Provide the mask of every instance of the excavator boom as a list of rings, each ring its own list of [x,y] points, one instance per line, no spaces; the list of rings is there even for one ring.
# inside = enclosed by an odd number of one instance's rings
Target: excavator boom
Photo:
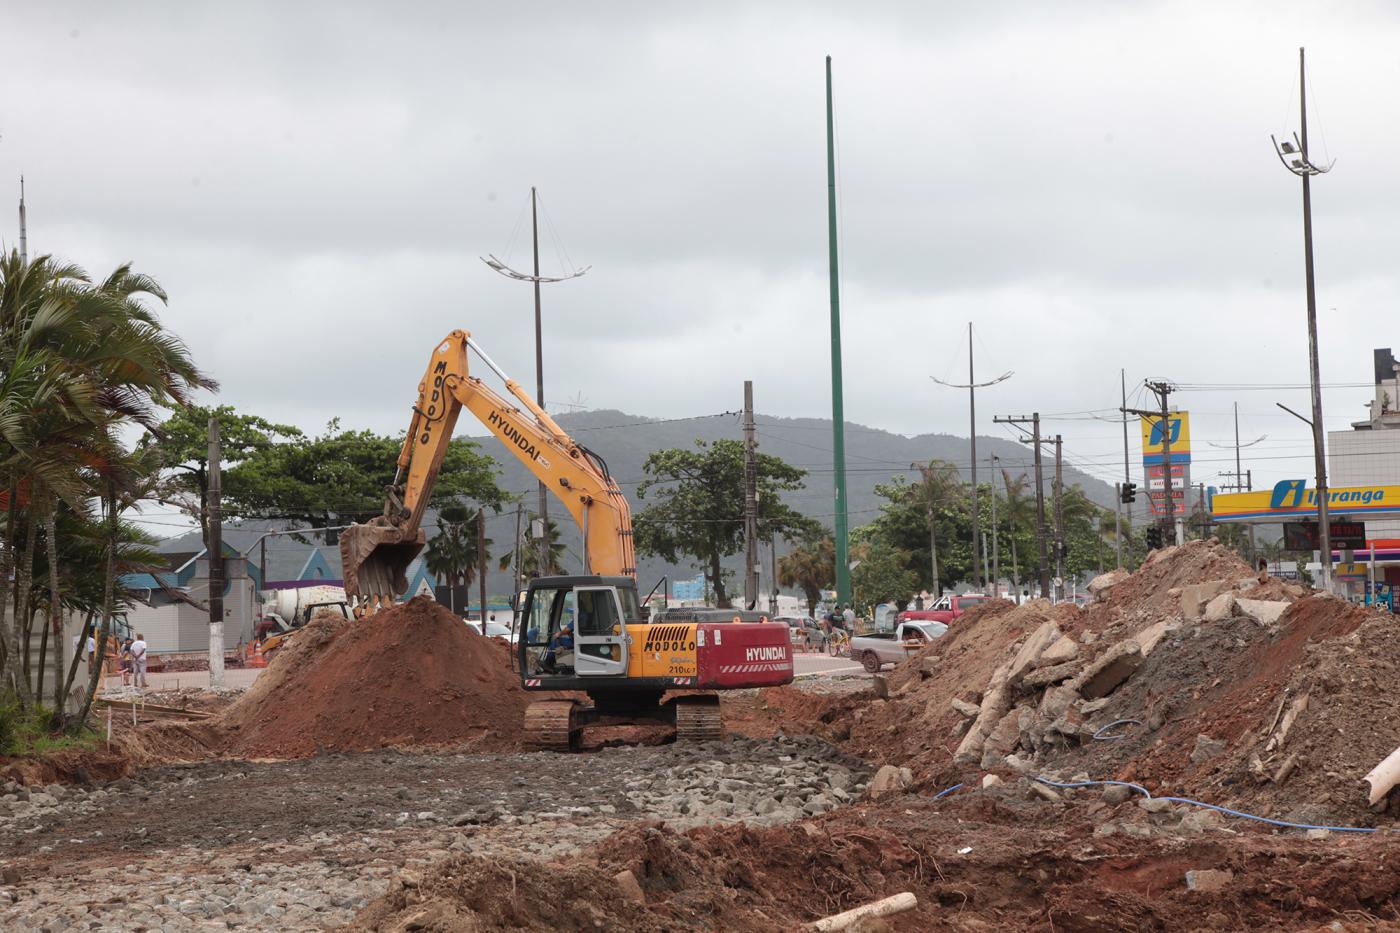
[[[393,485],[387,491],[384,513],[367,524],[356,524],[341,534],[340,547],[347,594],[372,607],[388,604],[407,589],[406,570],[424,546],[425,538],[421,523],[462,407],[467,408],[558,498],[583,530],[585,573],[615,576],[636,576],[630,507],[601,459],[573,439],[480,349],[465,330],[455,330],[433,349],[398,461]],[[503,380],[515,403],[500,394],[468,371],[469,349]]]

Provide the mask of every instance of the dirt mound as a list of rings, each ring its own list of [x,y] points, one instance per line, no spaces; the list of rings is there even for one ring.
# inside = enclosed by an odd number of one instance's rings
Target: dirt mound
[[[556,863],[504,863],[473,857],[455,857],[421,874],[405,872],[351,926],[361,930],[609,929],[614,930],[724,929],[741,933],[789,928],[907,890],[919,899],[916,910],[889,918],[879,929],[1051,930],[1170,929],[1317,929],[1341,916],[1357,924],[1392,915],[1400,889],[1400,875],[1389,868],[1400,844],[1382,836],[1326,847],[1255,833],[1231,836],[1160,837],[1139,810],[1130,815],[1142,834],[1100,836],[1075,810],[1047,810],[1025,802],[970,795],[937,802],[905,796],[898,807],[856,806],[805,822],[760,829],[743,825],[697,829],[681,834],[656,826],[624,828],[585,853]],[[1186,872],[1209,869],[1231,875],[1223,891],[1187,890]],[[630,901],[615,876],[629,870],[637,882]]]
[[[512,674],[499,645],[462,624],[458,617],[428,597],[420,597],[353,624],[330,614],[318,615],[274,660],[246,694],[220,717],[217,725],[230,736],[227,752],[246,757],[301,757],[321,751],[350,751],[392,746],[430,746],[469,743],[483,750],[513,749],[527,699]]]
[[[1178,595],[1171,592],[1182,587],[1217,580],[1235,581],[1255,577],[1255,573],[1237,554],[1214,539],[1206,541],[1190,541],[1151,552],[1142,565],[1125,580],[1107,591],[1102,601],[1109,606],[1145,610],[1158,610],[1172,608],[1171,603]]]

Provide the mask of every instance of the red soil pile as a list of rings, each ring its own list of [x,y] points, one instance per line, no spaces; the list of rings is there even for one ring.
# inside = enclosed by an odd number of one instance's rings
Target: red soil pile
[[[319,616],[280,653],[250,691],[221,717],[219,726],[229,734],[228,753],[248,757],[298,758],[322,751],[355,751],[391,746],[436,746],[470,744],[479,751],[515,748],[527,699],[512,673],[502,647],[464,625],[458,617],[429,598],[419,597],[356,623]]]
[[[903,891],[917,895],[917,909],[860,928],[906,931],[1253,929],[1317,930],[1342,917],[1359,929],[1393,916],[1400,896],[1400,874],[1392,869],[1400,844],[1385,835],[1320,846],[1256,833],[1164,837],[1152,832],[1136,806],[1123,816],[1145,830],[1139,835],[1099,836],[1081,807],[1047,807],[1010,798],[968,794],[937,802],[903,795],[896,805],[849,806],[816,819],[765,828],[747,826],[701,827],[682,834],[652,826],[625,827],[585,853],[549,863],[458,855],[425,870],[407,870],[349,926],[354,930],[724,930],[736,933],[797,929],[805,922]],[[1229,870],[1235,877],[1224,890],[1187,890],[1187,870]],[[615,876],[629,870],[640,889],[640,901],[628,900]]]

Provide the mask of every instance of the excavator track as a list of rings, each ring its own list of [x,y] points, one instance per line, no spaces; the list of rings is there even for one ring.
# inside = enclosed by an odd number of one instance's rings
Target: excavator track
[[[679,696],[673,701],[675,705],[676,740],[687,742],[719,740],[724,733],[718,696],[712,695]]]
[[[577,714],[577,703],[572,700],[545,700],[532,703],[526,710],[524,717],[524,745],[534,749],[567,752],[577,748],[580,727]]]

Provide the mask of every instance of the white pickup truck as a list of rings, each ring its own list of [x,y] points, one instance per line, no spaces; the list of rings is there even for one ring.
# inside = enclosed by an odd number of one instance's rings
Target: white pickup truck
[[[930,641],[943,635],[947,630],[947,625],[941,622],[923,621],[901,622],[893,632],[867,634],[854,637],[850,645],[850,657],[861,662],[866,671],[876,673],[887,663],[898,664],[924,647]]]

